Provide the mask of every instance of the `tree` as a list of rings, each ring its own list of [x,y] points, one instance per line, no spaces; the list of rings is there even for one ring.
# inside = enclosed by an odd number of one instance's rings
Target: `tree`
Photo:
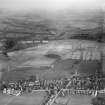
[[[11,39],[7,39],[5,42],[4,46],[6,49],[7,50],[11,49],[16,45],[16,41],[15,41]]]
[[[29,77],[29,80],[34,82],[36,80],[36,76],[34,75],[33,75]]]
[[[3,44],[3,48],[2,51],[3,49],[3,54],[7,56],[9,55],[7,54],[9,50],[11,50],[16,46],[17,42],[14,40],[10,39],[6,39]]]

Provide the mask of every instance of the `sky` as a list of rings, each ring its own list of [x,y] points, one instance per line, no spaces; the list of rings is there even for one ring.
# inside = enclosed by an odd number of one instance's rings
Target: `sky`
[[[54,11],[64,9],[72,9],[76,10],[89,9],[94,9],[100,7],[101,4],[103,4],[104,0],[0,0],[0,8],[4,8],[5,9],[17,11],[37,9],[41,9],[50,11]]]

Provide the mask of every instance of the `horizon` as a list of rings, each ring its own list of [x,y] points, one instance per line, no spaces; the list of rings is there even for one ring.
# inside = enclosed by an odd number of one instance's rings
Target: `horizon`
[[[40,10],[52,12],[56,12],[58,11],[59,13],[59,10],[64,10],[68,9],[74,11],[82,11],[94,9],[94,10],[100,8],[104,9],[105,7],[104,2],[100,0],[0,0],[0,8],[2,8],[4,10],[9,10],[15,12],[22,12],[26,11],[27,13],[27,11]]]

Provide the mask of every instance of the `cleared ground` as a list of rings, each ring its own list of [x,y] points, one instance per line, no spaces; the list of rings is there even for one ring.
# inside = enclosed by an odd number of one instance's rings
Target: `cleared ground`
[[[69,101],[68,105],[91,105],[91,101],[92,97],[90,96],[72,96],[74,97],[70,97],[70,101]]]

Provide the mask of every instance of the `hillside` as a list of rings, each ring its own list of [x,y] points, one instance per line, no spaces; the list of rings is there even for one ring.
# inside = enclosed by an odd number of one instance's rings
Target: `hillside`
[[[6,79],[11,79],[16,78],[14,79],[25,78],[29,78],[29,76],[37,74],[42,78],[42,77],[47,79],[58,78],[62,77],[67,76],[69,77],[77,71],[80,73],[87,75],[90,74],[94,74],[98,69],[101,73],[102,71],[101,64],[101,54],[103,47],[101,50],[100,46],[102,45],[93,41],[79,40],[57,40],[53,41],[49,41],[48,44],[42,44],[37,47],[34,47],[23,50],[12,52],[8,53],[9,57],[9,59],[4,61],[2,57],[1,64],[2,62],[1,73],[1,77],[3,72],[3,78]],[[4,63],[4,67],[3,65]],[[104,73],[104,70],[103,71]]]
[[[44,13],[43,11],[34,13],[36,12],[35,11],[28,13],[17,13],[1,12],[0,21],[0,40],[7,39],[5,40],[10,39],[16,41],[20,43],[22,41],[32,41],[28,46],[28,48],[25,43],[24,46],[26,47],[21,47],[20,51],[16,51],[14,50],[8,53],[9,57],[3,56],[5,55],[0,55],[1,61],[0,59],[1,64],[0,68],[1,72],[0,71],[1,78],[8,79],[13,79],[15,76],[17,79],[25,77],[29,78],[28,77],[33,74],[33,75],[37,74],[44,78],[49,78],[47,79],[55,78],[59,78],[63,76],[70,76],[77,68],[79,72],[88,74],[92,73],[93,75],[97,69],[102,71],[101,66],[101,52],[104,52],[104,50],[105,49],[104,44],[100,43],[96,42],[98,41],[102,41],[104,33],[104,23],[103,16],[101,11],[91,11],[79,12],[74,12],[67,10],[69,11],[62,11],[64,12],[59,11],[59,13],[50,13],[46,12]],[[38,43],[39,44],[33,43],[34,40],[40,41],[45,40],[49,41],[46,44]],[[49,54],[54,54],[59,57],[59,59],[55,58],[50,58],[46,55],[51,55]],[[18,47],[23,46],[22,44]],[[76,61],[78,63],[75,65]],[[62,72],[60,75],[58,73]],[[88,69],[86,68],[89,67]]]

